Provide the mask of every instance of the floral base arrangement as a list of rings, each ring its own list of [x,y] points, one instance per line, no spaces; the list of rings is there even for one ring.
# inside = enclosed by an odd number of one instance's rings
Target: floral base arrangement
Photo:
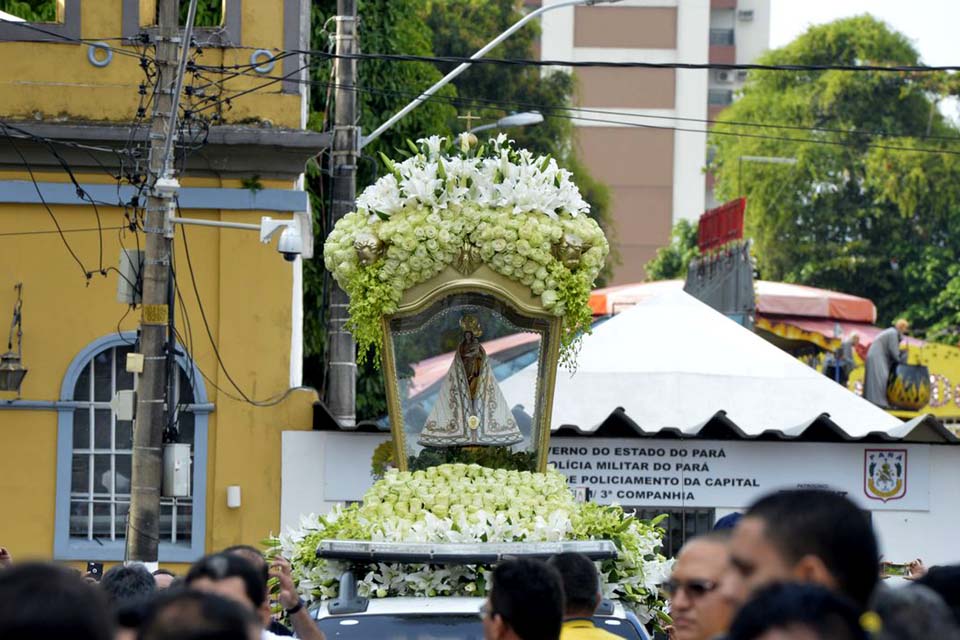
[[[657,527],[658,521],[641,521],[618,507],[576,502],[564,476],[552,469],[544,473],[499,469],[456,463],[405,472],[390,469],[365,495],[362,503],[339,507],[325,516],[305,516],[299,529],[272,540],[275,550],[291,560],[294,576],[305,601],[335,598],[340,575],[350,567],[347,563],[316,558],[318,543],[324,539],[452,543],[584,540],[610,539],[619,550],[619,558],[600,563],[603,596],[619,600],[645,622],[661,616],[665,606],[655,586],[667,579],[670,564],[659,552],[663,531]],[[484,596],[489,587],[490,566],[412,565],[377,563],[354,568],[360,595],[370,597],[405,596]]]
[[[567,171],[559,167],[554,159],[514,148],[504,134],[479,145],[473,135],[465,134],[456,141],[434,136],[409,143],[409,157],[398,162],[382,157],[388,171],[357,198],[357,210],[339,220],[324,244],[324,264],[349,296],[349,328],[357,340],[359,359],[373,346],[378,357],[382,336],[381,317],[395,312],[405,290],[436,276],[450,266],[466,276],[482,265],[529,288],[546,309],[563,319],[561,361],[572,365],[578,335],[589,329],[592,317],[589,302],[590,290],[610,250],[601,227],[587,215],[589,208]]]

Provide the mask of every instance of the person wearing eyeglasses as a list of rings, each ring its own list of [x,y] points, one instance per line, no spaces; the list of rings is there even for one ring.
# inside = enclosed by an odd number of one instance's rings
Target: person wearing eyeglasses
[[[733,604],[721,595],[718,588],[729,564],[729,530],[718,530],[691,539],[682,547],[674,565],[671,577],[662,587],[669,599],[672,621],[671,640],[709,640],[725,633],[730,625],[734,612]]]
[[[479,611],[482,621],[485,640],[559,640],[563,613],[563,589],[561,579],[556,570],[541,561],[523,557],[504,561],[497,565],[492,574],[492,587],[487,600]]]

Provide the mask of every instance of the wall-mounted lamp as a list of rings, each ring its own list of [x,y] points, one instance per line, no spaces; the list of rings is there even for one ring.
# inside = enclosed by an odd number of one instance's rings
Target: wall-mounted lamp
[[[14,306],[13,315],[8,340],[8,351],[0,356],[0,391],[15,391],[19,393],[21,384],[28,370],[21,363],[22,353],[22,283],[17,283],[15,287],[17,294],[17,299]],[[14,337],[16,337],[17,351],[13,350]]]
[[[241,487],[238,485],[231,485],[226,487],[227,507],[235,510],[241,506]]]

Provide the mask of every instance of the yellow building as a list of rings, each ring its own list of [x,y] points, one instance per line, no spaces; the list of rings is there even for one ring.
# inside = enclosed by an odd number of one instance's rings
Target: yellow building
[[[134,350],[140,311],[118,301],[118,262],[121,250],[143,247],[142,211],[129,202],[143,194],[127,182],[118,187],[117,174],[134,174],[145,165],[151,102],[150,61],[153,51],[140,37],[154,33],[155,0],[60,0],[57,23],[0,24],[0,53],[7,62],[0,71],[0,317],[6,325],[16,300],[15,284],[23,283],[22,351],[27,373],[19,393],[0,391],[0,493],[3,497],[0,542],[18,559],[122,561],[129,496],[132,422],[118,419],[109,402],[117,390],[134,388],[136,376],[125,371],[125,355]],[[281,431],[311,428],[315,393],[299,387],[302,345],[302,260],[288,262],[249,231],[190,226],[177,229],[175,240],[177,356],[177,440],[192,444],[192,497],[162,499],[160,562],[186,563],[204,553],[239,543],[256,543],[279,529]],[[308,104],[302,55],[278,56],[277,51],[308,48],[309,4],[298,0],[224,0],[221,27],[197,30],[201,48],[187,77],[192,115],[182,134],[180,207],[182,216],[257,224],[262,217],[311,219],[301,176],[306,160],[327,146],[328,136],[304,131]],[[240,507],[227,507],[228,486],[240,486]],[[254,406],[249,400],[282,399],[269,407]],[[220,66],[239,65],[234,73],[218,73]]]

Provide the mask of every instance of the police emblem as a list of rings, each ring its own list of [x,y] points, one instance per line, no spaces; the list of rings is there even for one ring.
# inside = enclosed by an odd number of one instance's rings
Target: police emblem
[[[866,449],[864,453],[864,491],[868,498],[885,502],[902,498],[906,494],[907,482],[907,449]]]

